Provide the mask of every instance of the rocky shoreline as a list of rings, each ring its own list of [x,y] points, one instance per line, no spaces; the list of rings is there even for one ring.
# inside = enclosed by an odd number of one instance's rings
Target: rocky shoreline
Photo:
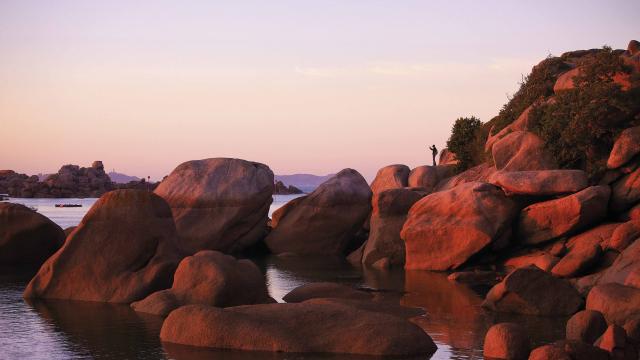
[[[267,252],[283,257],[343,256],[356,266],[382,270],[397,266],[409,270],[450,272],[449,280],[491,286],[482,305],[486,312],[524,314],[534,316],[568,317],[566,339],[532,349],[525,329],[514,323],[495,324],[485,335],[484,356],[505,359],[637,359],[640,342],[640,198],[640,103],[635,98],[635,107],[616,114],[612,127],[613,143],[590,149],[583,162],[571,163],[556,153],[536,122],[545,121],[544,108],[591,90],[590,86],[613,86],[625,96],[640,88],[640,43],[632,41],[626,51],[597,50],[564,54],[550,81],[551,94],[531,101],[522,112],[500,130],[489,130],[480,145],[487,153],[481,162],[451,151],[442,153],[439,165],[411,168],[400,164],[383,167],[370,185],[355,169],[343,169],[312,192],[290,201],[267,219],[275,188],[273,172],[267,165],[239,159],[219,158],[188,161],[178,166],[153,192],[133,189],[106,190],[104,183],[88,182],[82,192],[107,191],[67,236],[50,220],[17,204],[0,203],[0,265],[39,268],[23,294],[26,299],[78,300],[129,304],[138,312],[165,317],[160,336],[162,342],[201,347],[303,353],[343,353],[384,356],[431,355],[437,350],[434,342],[413,317],[422,310],[382,302],[375,294],[331,283],[308,284],[285,295],[285,303],[277,303],[267,294],[264,277],[250,260],[237,260],[234,256]],[[595,75],[598,84],[580,87],[580,73],[601,54],[612,54],[628,65],[626,72]],[[63,167],[51,184],[78,178],[103,179],[101,162],[88,169]],[[605,156],[604,168],[597,167]]]

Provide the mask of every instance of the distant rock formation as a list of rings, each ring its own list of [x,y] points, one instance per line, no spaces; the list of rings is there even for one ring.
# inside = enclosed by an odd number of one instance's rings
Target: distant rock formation
[[[11,170],[0,170],[0,193],[6,193],[13,197],[32,198],[62,198],[77,197],[81,198],[90,197],[98,197],[111,190],[116,189],[111,180],[104,170],[104,166],[101,161],[94,161],[91,167],[86,168],[75,165],[63,165],[58,172],[49,176],[46,180],[41,182],[36,175],[30,176],[23,174],[19,174]]]
[[[287,186],[281,181],[276,181],[275,185],[274,186],[274,195],[284,195],[299,194],[303,194],[304,192],[298,188],[292,185]]]
[[[307,193],[309,193],[313,191],[319,186],[330,178],[336,174],[332,174],[321,176],[309,174],[293,174],[291,175],[274,175],[275,181],[282,181],[286,185],[292,185],[298,188]]]

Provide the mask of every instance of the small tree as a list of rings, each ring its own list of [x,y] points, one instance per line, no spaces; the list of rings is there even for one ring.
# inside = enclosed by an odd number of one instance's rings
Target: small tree
[[[483,155],[481,136],[483,123],[475,116],[458,118],[453,125],[451,136],[447,142],[447,148],[455,154],[458,161],[458,171],[463,171],[476,164]]]

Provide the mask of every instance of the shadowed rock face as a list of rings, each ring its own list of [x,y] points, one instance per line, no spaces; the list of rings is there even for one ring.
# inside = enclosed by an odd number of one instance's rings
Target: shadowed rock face
[[[273,229],[264,241],[273,253],[290,253],[310,255],[331,254],[343,254],[362,226],[371,211],[371,197],[372,193],[364,178],[356,170],[346,169],[324,183],[309,195],[295,199],[276,211],[273,215]]]
[[[27,267],[37,269],[52,255],[64,244],[65,234],[60,227],[44,216],[22,205],[9,203],[0,203],[0,267]]]
[[[608,202],[611,191],[608,186],[593,186],[572,195],[558,199],[546,201],[529,206],[521,211],[518,227],[518,239],[522,242],[528,244],[536,244],[579,231],[600,221],[606,216]]]
[[[45,262],[27,287],[24,294],[25,298],[44,298],[126,303],[141,299],[153,292],[170,286],[172,277],[181,257],[178,247],[178,240],[170,209],[163,199],[150,192],[134,190],[118,190],[107,193],[97,201],[78,226],[69,236],[61,249]]]
[[[555,278],[549,273],[534,266],[530,267],[517,269],[512,272],[500,283],[494,286],[487,295],[483,304],[484,307],[493,311],[534,315],[570,315],[578,311],[583,304],[583,300],[579,294],[567,281]]]
[[[222,158],[214,158],[185,162],[177,167],[157,188],[154,192],[169,202],[181,240],[181,246],[191,254],[201,250],[216,250],[227,253],[238,252],[254,244],[266,235],[268,214],[274,188],[273,173],[266,165],[238,159]]]
[[[390,266],[399,265],[404,265],[405,261],[405,247],[404,242],[400,237],[400,233],[407,217],[408,212],[412,205],[426,195],[426,193],[403,188],[387,190],[374,195],[373,200],[373,209],[371,217],[369,237],[363,248],[362,263],[365,265],[370,266],[375,264],[382,259],[386,259],[385,263]]]
[[[624,176],[616,182],[612,184],[611,202],[610,207],[613,212],[622,212],[639,203],[640,203],[640,167],[631,173]]]
[[[513,201],[506,197],[500,189],[490,184],[475,182],[458,186],[450,190],[434,193],[425,197],[412,206],[401,233],[401,238],[405,241],[406,251],[406,269],[440,270],[457,269],[471,257],[490,245],[500,247],[508,244],[513,219],[517,216],[518,209]]]
[[[334,302],[319,302],[312,300],[306,303],[251,305],[223,309],[198,305],[192,305],[179,308],[170,314],[163,325],[160,336],[163,342],[214,348],[305,353],[341,353],[369,355],[430,355],[437,349],[430,337],[422,329],[402,318],[377,312],[368,311]]]
[[[249,260],[237,260],[231,256],[209,250],[205,250],[183,259],[175,272],[173,286],[169,289],[156,292],[142,300],[131,304],[132,308],[139,312],[165,316],[171,311],[180,306],[190,304],[199,304],[222,307],[262,303],[269,303],[274,301],[268,294],[264,277],[256,265]]]
[[[595,286],[588,294],[586,304],[587,309],[602,312],[608,323],[612,323],[623,327],[626,321],[636,316],[640,315],[640,289],[634,287],[622,285],[617,283],[609,283]]]
[[[531,353],[528,360],[569,360],[574,359],[605,360],[609,360],[609,353],[603,350],[590,344],[584,343],[580,341],[568,340],[561,340],[554,343],[536,348]]]

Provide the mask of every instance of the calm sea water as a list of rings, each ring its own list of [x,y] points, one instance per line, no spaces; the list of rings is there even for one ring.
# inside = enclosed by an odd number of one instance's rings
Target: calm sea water
[[[162,322],[162,318],[134,313],[128,306],[69,301],[44,301],[27,303],[21,295],[33,273],[0,273],[0,359],[170,359],[185,360],[218,359],[244,360],[255,359],[283,360],[288,359],[317,359],[360,360],[373,358],[341,355],[301,355],[231,351],[221,351],[162,345],[158,337]],[[486,312],[479,307],[487,288],[474,288],[448,281],[445,274],[417,271],[383,271],[354,268],[343,259],[326,257],[308,258],[269,256],[254,260],[265,274],[270,294],[279,301],[293,288],[310,282],[329,281],[366,288],[382,290],[386,297],[403,305],[425,308],[426,315],[416,318],[416,322],[425,329],[438,345],[438,350],[431,359],[482,359],[482,342],[488,327],[497,322],[512,321],[524,324],[536,345],[563,338],[565,319],[503,315]],[[13,199],[12,201],[35,207],[62,227],[76,226],[95,199]],[[296,196],[275,196],[271,212]],[[83,208],[55,208],[54,203],[83,203]]]

